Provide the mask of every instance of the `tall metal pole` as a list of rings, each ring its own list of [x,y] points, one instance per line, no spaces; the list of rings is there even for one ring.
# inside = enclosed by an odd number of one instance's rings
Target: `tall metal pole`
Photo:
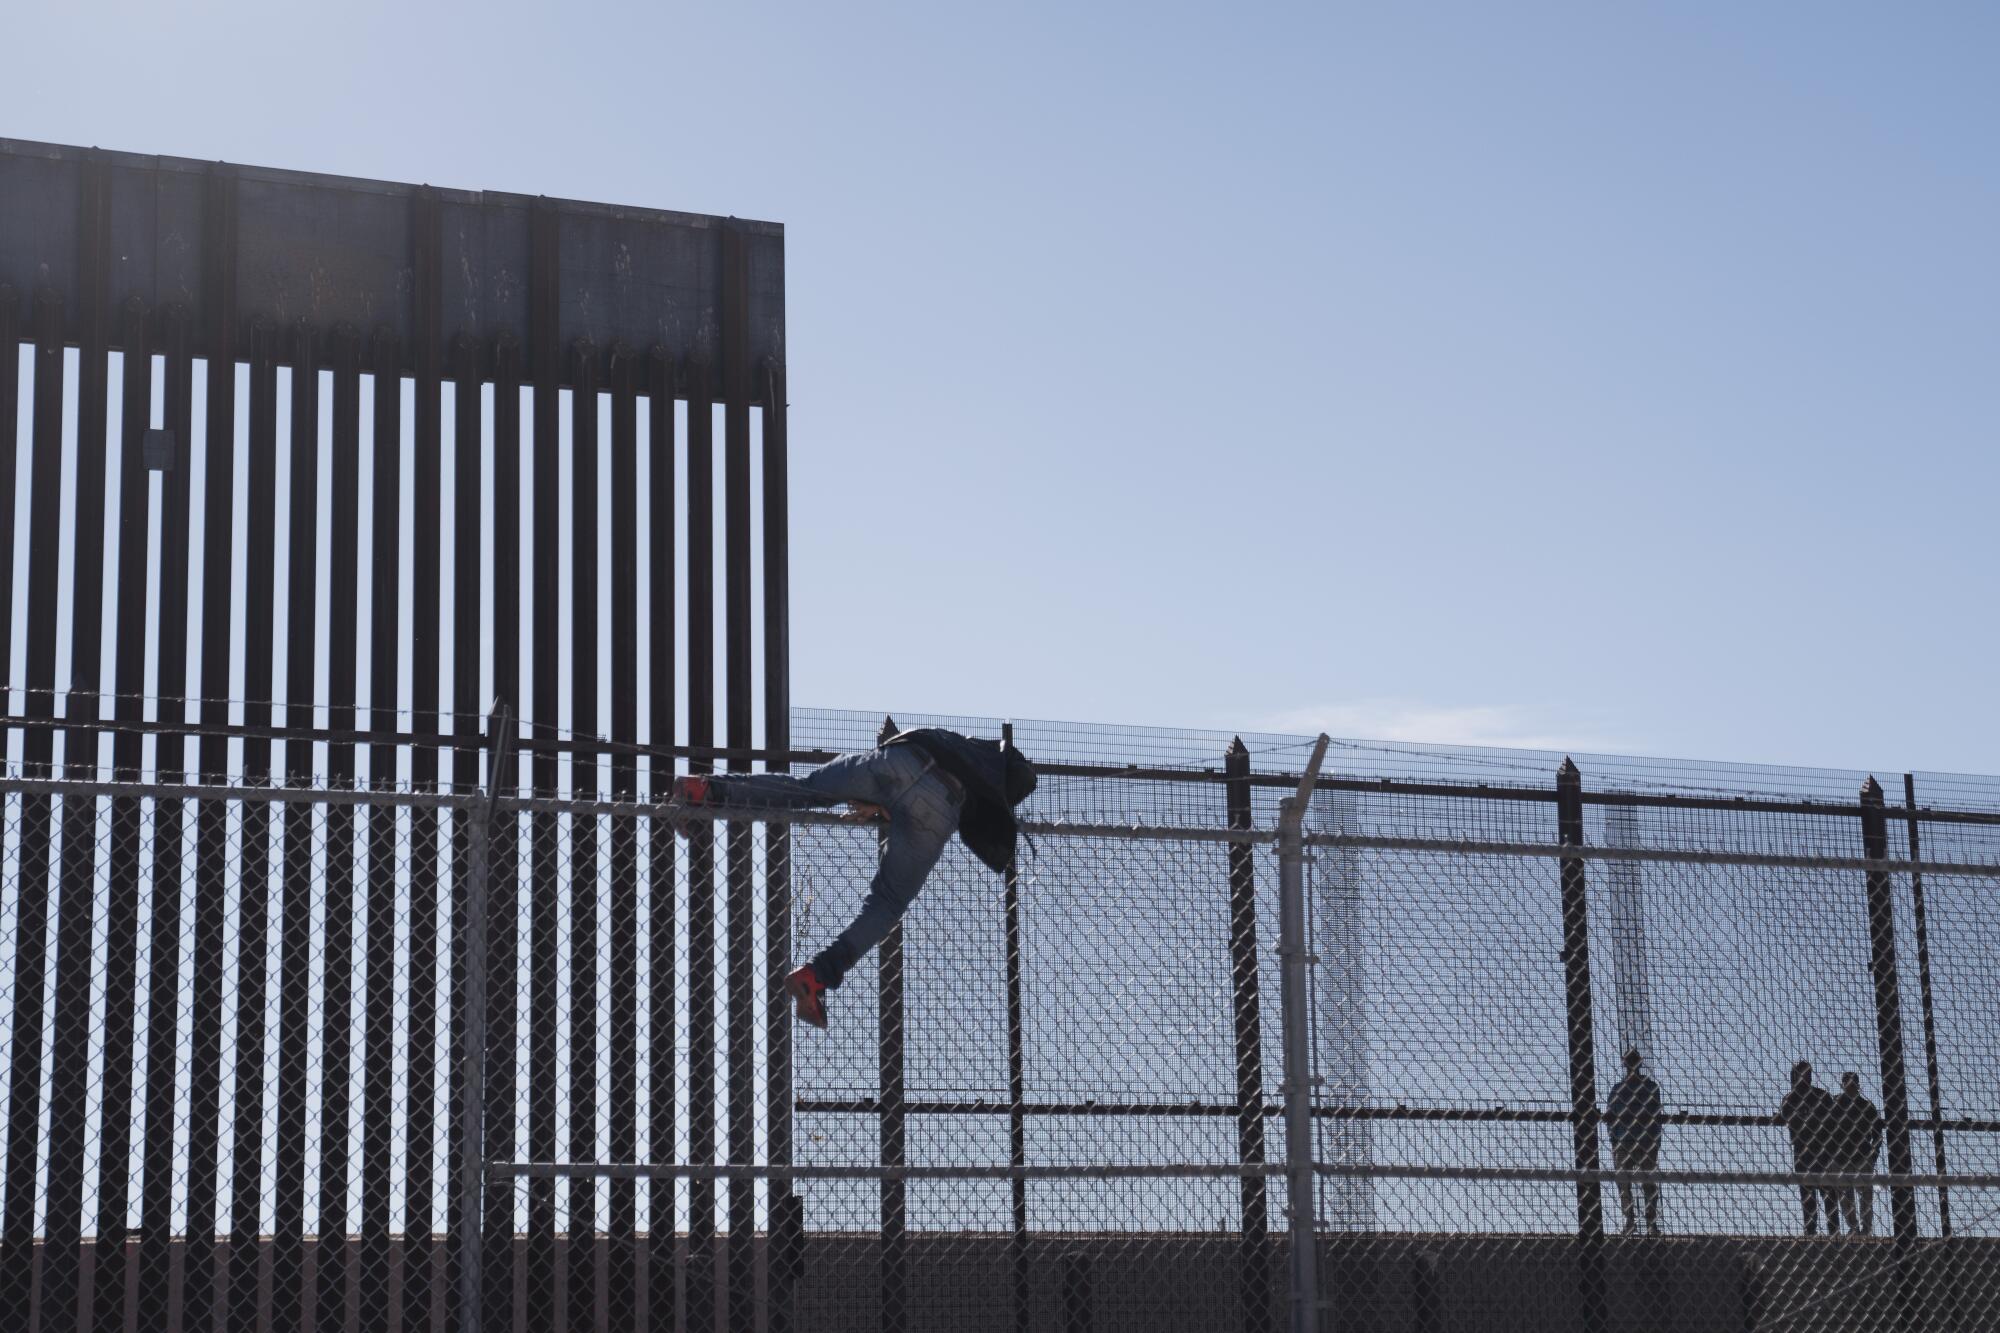
[[[1293,1333],[1318,1333],[1319,1319],[1312,1094],[1313,1083],[1307,967],[1310,961],[1305,905],[1303,821],[1329,741],[1321,734],[1295,794],[1282,801],[1279,822],[1280,957],[1285,1076],[1283,1088],[1287,1134],[1289,1228],[1291,1257],[1291,1306],[1289,1326]]]
[[[1892,898],[1888,871],[1871,869],[1866,874],[1866,897],[1875,1001],[1888,1168],[1891,1175],[1908,1176],[1913,1168]],[[1917,1230],[1914,1191],[1906,1184],[1891,1188],[1898,1284],[1897,1307],[1899,1328],[1915,1329],[1919,1319],[1916,1265]],[[1882,788],[1872,776],[1863,785],[1860,797],[1864,855],[1870,861],[1887,860],[1886,812]]]
[[[1264,1083],[1257,938],[1254,848],[1244,840],[1227,845],[1237,1091],[1238,1160],[1247,1168],[1261,1168],[1266,1161]],[[1240,1181],[1241,1247],[1239,1258],[1239,1296],[1245,1333],[1264,1333],[1270,1326],[1267,1186],[1263,1175],[1246,1173]],[[1226,820],[1232,830],[1248,831],[1253,825],[1250,754],[1238,736],[1224,755]]]
[[[1007,1050],[1009,1073],[1009,1162],[1018,1169],[1026,1164],[1025,1097],[1025,1031],[1022,987],[1023,965],[1018,864],[1010,859],[1005,874],[1004,909]],[[1025,1176],[1016,1174],[1010,1182],[1011,1221],[1010,1250],[1014,1322],[1017,1333],[1026,1333],[1032,1325],[1028,1244],[1029,1217]],[[1013,724],[1005,723],[1002,730],[1003,749],[1013,749]]]
[[[1600,1161],[1594,1058],[1595,1050],[1586,877],[1582,858],[1566,855],[1559,864],[1571,1083],[1574,1163],[1578,1171],[1597,1171]],[[1609,1326],[1603,1264],[1602,1186],[1599,1181],[1579,1179],[1577,1186],[1579,1284],[1585,1333],[1600,1333]],[[1559,843],[1566,849],[1581,849],[1583,842],[1581,771],[1567,757],[1556,776]]]
[[[879,1141],[881,1165],[898,1169],[906,1165],[906,1136],[903,926],[900,922],[891,929],[878,950],[878,1015]],[[880,1226],[881,1324],[882,1333],[901,1333],[906,1326],[907,1246],[906,1185],[900,1176],[885,1176],[880,1185],[881,1222]],[[886,717],[877,742],[886,742],[899,731],[892,717]],[[878,855],[886,855],[887,830],[878,837]]]
[[[1927,923],[1927,905],[1921,868],[1921,844],[1916,811],[1913,774],[1904,774],[1904,791],[1907,817],[1909,858],[1912,864],[1912,889],[1916,948],[1918,953],[1921,1013],[1924,1033],[1927,1085],[1930,1105],[1936,1175],[1943,1176],[1948,1172],[1943,1109],[1941,1103],[1941,1079],[1935,1030],[1932,979]],[[1953,1235],[1949,1189],[1941,1186],[1938,1192],[1941,1236],[1947,1240]]]
[[[1913,774],[1905,773],[1904,782],[1916,946],[1918,953],[1920,993],[1935,1169],[1940,1178],[1948,1173],[1940,1068],[1935,1029],[1933,992],[1928,933],[1926,896],[1921,868],[1921,848]],[[1958,1280],[1957,1257],[1950,1245],[1953,1233],[1949,1188],[1941,1186],[1937,1192],[1941,1240],[1945,1242],[1942,1267],[1945,1281],[1943,1330],[1955,1330],[1958,1326]]]
[[[484,1130],[487,1009],[488,898],[491,842],[495,806],[517,734],[510,709],[503,703],[491,712],[488,733],[494,748],[483,794],[460,812],[469,821],[466,910],[464,1033],[460,1046],[461,1086],[458,1180],[460,1207],[458,1306],[460,1333],[479,1333],[481,1322],[484,1198],[486,1156]]]

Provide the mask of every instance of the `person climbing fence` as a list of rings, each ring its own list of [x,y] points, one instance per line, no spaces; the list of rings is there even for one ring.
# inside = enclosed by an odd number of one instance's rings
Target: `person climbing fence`
[[[796,1003],[799,1020],[824,1029],[828,1023],[824,994],[837,988],[856,962],[884,939],[912,904],[954,833],[990,869],[1003,874],[1014,857],[1019,831],[1014,809],[1036,789],[1034,764],[1010,745],[937,728],[903,730],[872,751],[841,757],[804,776],[774,774],[682,777],[673,786],[668,806],[682,810],[699,808],[716,815],[851,805],[861,817],[886,823],[887,834],[877,870],[855,918],[837,937],[785,978],[785,991]]]

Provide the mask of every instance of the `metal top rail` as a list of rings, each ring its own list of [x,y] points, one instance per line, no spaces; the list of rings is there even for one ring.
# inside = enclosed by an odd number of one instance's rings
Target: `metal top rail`
[[[1452,856],[1528,857],[1564,861],[1630,862],[1921,874],[2000,879],[2000,863],[1739,852],[1722,849],[1630,847],[1513,841],[1311,833],[1302,836],[1305,847],[1403,852]],[[391,788],[94,781],[9,775],[0,778],[0,792],[88,799],[118,799],[466,810],[487,800],[477,792],[428,792]],[[500,795],[490,803],[496,813],[565,815],[573,817],[872,828],[869,822],[847,814],[744,806],[667,807],[650,801],[582,800],[559,797]],[[1024,820],[1020,826],[1033,837],[1263,845],[1277,842],[1276,828],[1229,828],[1134,822]]]

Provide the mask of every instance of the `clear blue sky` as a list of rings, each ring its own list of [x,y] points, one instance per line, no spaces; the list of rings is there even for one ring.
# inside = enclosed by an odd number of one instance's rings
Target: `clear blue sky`
[[[1996,397],[2000,399],[2000,10],[1973,4],[916,5],[348,5],[338,18],[269,6],[73,4],[11,14],[0,126],[13,137],[771,218],[788,227],[794,466],[795,696],[801,703],[1568,746],[1791,762],[1991,770],[2000,765],[2000,710],[1992,705]]]

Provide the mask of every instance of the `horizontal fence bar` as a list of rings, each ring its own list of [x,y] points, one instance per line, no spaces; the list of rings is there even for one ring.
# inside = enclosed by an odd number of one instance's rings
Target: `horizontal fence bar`
[[[743,1164],[737,1165],[693,1165],[657,1163],[494,1162],[488,1165],[489,1176],[504,1178],[752,1180],[868,1180],[891,1179],[928,1180],[1090,1180],[1204,1178],[1233,1178],[1282,1174],[1283,1166],[1227,1164],[1115,1165],[969,1165],[948,1167]]]
[[[1341,834],[1307,835],[1308,846],[1351,849],[1423,852],[1454,856],[1534,857],[1555,860],[1645,862],[1855,871],[1894,874],[1922,873],[2000,878],[2000,863],[1921,861],[1732,852],[1706,849],[1625,848],[1474,840],[1430,839]]]
[[[2000,1174],[1894,1174],[1752,1171],[1649,1170],[1476,1167],[1316,1163],[1316,1174],[1336,1178],[1487,1182],[1492,1183],[1602,1183],[1706,1185],[1773,1185],[1833,1189],[1860,1188],[2000,1188]]]
[[[484,727],[484,714],[439,712],[440,728],[437,732],[363,727],[340,729],[288,724],[260,725],[169,720],[42,718],[0,713],[0,727],[70,733],[80,736],[165,736],[344,745],[377,745],[442,750],[471,748],[482,752],[492,749],[494,739]],[[678,745],[658,746],[586,736],[524,737],[512,743],[516,753],[639,758],[777,760],[796,763],[826,763],[839,756],[839,752],[822,750],[771,751],[759,748]],[[463,740],[453,728],[455,717],[478,717],[482,728]],[[215,701],[220,708],[263,706],[282,708],[283,704],[251,705],[239,700]],[[149,697],[131,702],[161,703],[171,707],[199,701],[178,699],[160,700]],[[102,694],[88,697],[110,704],[120,696]]]
[[[243,786],[141,782],[125,784],[7,776],[0,779],[0,796],[16,794],[93,800],[112,799],[163,802],[185,801],[263,804],[302,804],[350,807],[365,806],[391,806],[426,809],[468,809],[481,800],[477,795],[410,791],[398,789]]]
[[[72,718],[0,713],[0,729],[63,731],[83,736],[155,735],[424,748],[490,750],[495,740],[483,729],[462,739],[448,725],[457,714],[444,712],[439,731],[340,729],[305,726]],[[839,757],[846,751],[686,745],[660,746],[585,736],[523,736],[516,744],[519,753],[666,759],[736,760],[777,764],[821,764]],[[1834,818],[1861,817],[1859,803],[1691,793],[1654,793],[1585,789],[1582,800],[1589,805],[1808,815]],[[1313,790],[1545,804],[1556,799],[1551,788],[1320,775]],[[1035,764],[1039,774],[1102,780],[1220,784],[1230,779],[1218,769],[1044,761]],[[2000,826],[2000,811],[1923,807],[1890,811],[1892,821]],[[1299,785],[1299,774],[1272,770],[1237,779],[1256,787],[1295,791]],[[202,700],[145,696],[139,702],[181,706]],[[109,704],[124,696],[95,692],[87,697]],[[243,700],[210,701],[222,708],[247,706]],[[16,694],[47,693],[15,689]]]
[[[1906,860],[1732,852],[1708,849],[1628,848],[1478,840],[1406,838],[1348,834],[1310,834],[1307,846],[1341,849],[1414,852],[1451,856],[1529,857],[1552,860],[1635,862],[1936,875],[2000,879],[2000,863]],[[128,784],[10,776],[0,779],[0,792],[83,799],[120,799],[322,804],[343,806],[384,805],[429,809],[466,807],[476,798],[470,795],[377,788],[276,787],[142,782]],[[1273,830],[1059,821],[1022,821],[1021,827],[1032,836],[1078,839],[1263,844],[1276,840]],[[686,822],[742,821],[792,825],[873,826],[869,819],[825,812],[712,805],[672,808],[671,818]],[[660,803],[504,796],[495,803],[498,812],[631,819],[662,817]]]
[[[775,1164],[699,1165],[664,1163],[500,1162],[489,1164],[489,1175],[505,1179],[557,1179],[990,1180],[1095,1180],[1265,1177],[1285,1174],[1283,1164],[1038,1165],[976,1164],[945,1166],[779,1165]],[[1800,1185],[1818,1188],[1950,1188],[2000,1188],[2000,1174],[1894,1175],[1862,1173],[1656,1170],[1466,1167],[1401,1164],[1383,1165],[1316,1163],[1315,1174],[1338,1178],[1531,1183],[1619,1182],[1694,1185]]]
[[[1160,1103],[1091,1101],[1012,1104],[979,1099],[945,1100],[912,1100],[901,1103],[909,1114],[962,1115],[1004,1115],[1016,1112],[1028,1116],[1171,1118],[1235,1117],[1239,1112],[1235,1102]],[[1319,1105],[1312,1112],[1320,1120],[1431,1123],[1569,1123],[1573,1113],[1565,1109]],[[1659,1123],[1689,1127],[1781,1128],[1782,1122],[1770,1114],[1716,1112],[1664,1112]],[[880,1114],[882,1103],[874,1097],[797,1099],[793,1107],[798,1112],[820,1114]],[[2000,1119],[1946,1118],[1939,1122],[1912,1116],[1911,1128],[1940,1128],[1951,1132],[2000,1133]],[[1269,1118],[1283,1114],[1281,1104],[1267,1103],[1251,1112]]]

